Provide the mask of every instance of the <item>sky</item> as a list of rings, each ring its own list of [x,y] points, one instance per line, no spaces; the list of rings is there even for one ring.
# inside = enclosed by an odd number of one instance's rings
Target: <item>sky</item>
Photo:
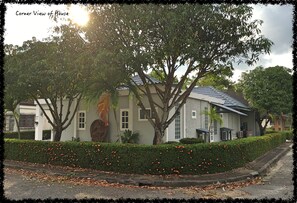
[[[263,24],[260,28],[265,37],[273,41],[274,45],[272,46],[270,55],[261,55],[260,59],[257,64],[250,66],[244,65],[242,64],[234,66],[234,74],[232,78],[233,81],[237,81],[242,72],[253,69],[257,66],[269,67],[278,65],[293,69],[292,54],[293,32],[292,28],[293,10],[293,5],[271,5],[255,4],[250,6],[254,7],[253,18],[263,20]],[[24,41],[29,40],[35,37],[40,40],[49,36],[51,28],[56,23],[48,17],[54,12],[64,19],[71,15],[71,14],[65,5],[29,4],[6,4],[7,8],[5,15],[5,24],[4,43],[7,44],[21,45]],[[81,15],[74,13],[72,15],[81,17]],[[39,15],[36,13],[41,13],[45,15]]]

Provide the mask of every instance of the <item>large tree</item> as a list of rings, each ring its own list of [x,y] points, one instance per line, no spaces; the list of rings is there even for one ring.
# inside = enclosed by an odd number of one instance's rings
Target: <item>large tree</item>
[[[26,100],[30,97],[29,96],[26,91],[26,88],[22,86],[17,82],[18,78],[18,74],[17,74],[12,70],[17,66],[18,66],[19,61],[18,54],[18,46],[10,45],[6,45],[4,48],[4,54],[5,52],[4,61],[4,79],[5,77],[4,84],[5,87],[4,92],[4,108],[5,112],[10,111],[12,112],[18,132],[18,137],[20,140],[20,131],[19,120],[20,116],[18,106],[21,102]]]
[[[54,136],[54,141],[60,141],[62,131],[64,130],[71,124],[80,101],[82,97],[82,93],[87,86],[88,82],[87,77],[91,73],[88,62],[87,57],[88,50],[85,42],[81,36],[77,34],[77,30],[73,27],[69,26],[63,26],[57,29],[58,35],[53,36],[46,40],[42,41],[36,41],[35,39],[24,42],[23,46],[19,47],[17,55],[18,62],[16,66],[10,67],[9,71],[17,77],[15,81],[28,94],[35,100],[41,109],[44,115],[52,126],[55,133]],[[41,104],[39,99],[45,99],[46,105],[50,112],[50,115]]]
[[[272,120],[274,116],[278,116],[282,114],[292,113],[292,104],[293,100],[292,89],[292,79],[291,70],[287,68],[280,66],[275,66],[273,67],[264,68],[262,67],[257,67],[250,71],[243,73],[237,85],[237,89],[242,92],[250,104],[256,111],[256,121],[260,129],[260,133],[262,136],[265,132],[268,122]]]
[[[261,53],[269,53],[272,42],[260,34],[259,26],[262,22],[258,20],[251,20],[252,14],[252,8],[246,5],[209,4],[205,5],[193,4],[159,5],[113,5],[95,6],[91,7],[91,15],[90,22],[86,28],[86,37],[98,54],[107,56],[110,67],[118,67],[125,71],[126,83],[137,99],[139,107],[144,110],[143,96],[147,97],[154,118],[148,118],[155,131],[153,145],[161,142],[166,129],[176,116],[199,79],[210,73],[214,74],[226,67],[232,68],[232,62],[245,62],[251,65],[256,61]],[[163,78],[160,85],[153,83],[148,75],[151,71]],[[140,86],[132,81],[129,76],[136,73],[140,77],[144,85]],[[188,85],[187,88],[183,90],[191,75],[195,77]],[[178,83],[175,82],[177,73],[181,74]],[[169,112],[176,107],[175,113],[170,117]],[[153,91],[157,96],[157,100],[153,95]]]

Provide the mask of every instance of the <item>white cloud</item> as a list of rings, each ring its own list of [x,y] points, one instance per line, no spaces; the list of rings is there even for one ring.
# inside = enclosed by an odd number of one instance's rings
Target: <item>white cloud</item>
[[[241,64],[234,67],[235,69],[232,79],[234,81],[238,80],[242,72],[253,69],[258,66],[263,66],[264,68],[276,66],[282,66],[293,69],[292,54],[292,44],[293,38],[292,23],[293,5],[274,5],[252,4],[253,10],[253,19],[259,19],[263,20],[263,24],[260,28],[261,30],[261,34],[267,38],[273,41],[274,44],[272,45],[270,54],[262,55],[260,56],[260,60],[252,66],[248,66],[245,64]]]
[[[236,69],[233,71],[233,75],[231,79],[233,82],[237,82],[238,80],[241,76],[241,74],[245,71],[242,70]]]
[[[291,49],[285,53],[279,54],[275,54],[273,53],[269,55],[266,55],[262,58],[267,61],[263,64],[265,64],[265,67],[270,67],[280,65],[278,66],[283,66],[288,68],[293,69],[293,64],[292,60],[293,60],[292,50]]]
[[[254,10],[253,17],[255,19],[260,19],[264,21],[261,27],[262,34],[269,39],[273,41],[274,45],[272,47],[272,52],[279,54],[285,53],[292,46],[293,38],[292,20],[293,16],[293,5],[264,5],[259,4],[253,6]]]

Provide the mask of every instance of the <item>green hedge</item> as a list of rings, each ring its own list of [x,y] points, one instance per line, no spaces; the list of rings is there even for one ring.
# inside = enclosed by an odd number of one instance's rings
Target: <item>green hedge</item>
[[[201,138],[182,138],[184,139],[180,139],[179,142],[183,144],[191,144],[204,143],[205,141]]]
[[[20,139],[30,140],[34,140],[35,138],[35,131],[21,131],[20,134]],[[4,134],[4,138],[13,139],[18,139],[18,132],[5,132]],[[43,140],[48,139],[50,139],[51,135],[51,130],[44,130],[43,133]]]
[[[293,131],[283,131],[280,133],[284,134],[285,137],[286,135],[286,139],[289,140],[293,140]]]
[[[5,139],[5,157],[6,159],[38,163],[45,163],[55,165],[78,167],[125,173],[150,174],[204,174],[221,172],[244,166],[245,163],[252,161],[280,144],[285,142],[287,136],[283,133],[268,134],[270,135],[244,138],[225,142],[192,144],[190,145],[184,144],[164,145],[146,145],[124,144],[108,143],[86,142],[52,142]]]

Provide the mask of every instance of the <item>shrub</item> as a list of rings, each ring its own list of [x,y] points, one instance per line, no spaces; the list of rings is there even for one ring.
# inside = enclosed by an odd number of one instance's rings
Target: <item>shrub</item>
[[[125,130],[123,134],[124,135],[121,135],[122,144],[123,143],[134,143],[134,144],[138,143],[139,137],[139,133],[134,132],[133,134],[131,130]]]
[[[170,141],[163,143],[164,144],[178,144],[180,142],[174,141]]]
[[[284,132],[280,132],[286,137],[286,140],[293,140],[293,132],[291,131],[282,131]]]
[[[265,132],[265,134],[277,133],[279,131],[276,131],[272,128],[267,128]]]
[[[43,138],[41,139],[46,140],[51,139],[51,130],[43,130]]]
[[[80,142],[80,138],[78,137],[76,138],[72,137],[72,141],[79,142]]]
[[[31,140],[35,140],[35,131],[21,131],[20,134],[20,139]],[[5,132],[4,134],[4,138],[13,139],[18,139],[18,132]],[[51,130],[44,130],[43,133],[43,140],[48,139],[50,139],[51,134]]]
[[[148,174],[198,174],[217,173],[226,171],[243,166],[248,162],[252,161],[280,144],[285,142],[287,136],[283,133],[268,134],[270,135],[251,137],[223,142],[209,143],[190,145],[185,145],[180,143],[169,145],[171,144],[154,145],[105,143],[91,142],[77,142],[73,141],[65,142],[51,142],[28,140],[5,139],[5,146],[4,155],[5,159],[31,162],[36,163],[86,168],[125,173]]]
[[[201,138],[182,138],[184,139],[180,139],[179,142],[183,144],[191,144],[204,143],[205,141]]]

